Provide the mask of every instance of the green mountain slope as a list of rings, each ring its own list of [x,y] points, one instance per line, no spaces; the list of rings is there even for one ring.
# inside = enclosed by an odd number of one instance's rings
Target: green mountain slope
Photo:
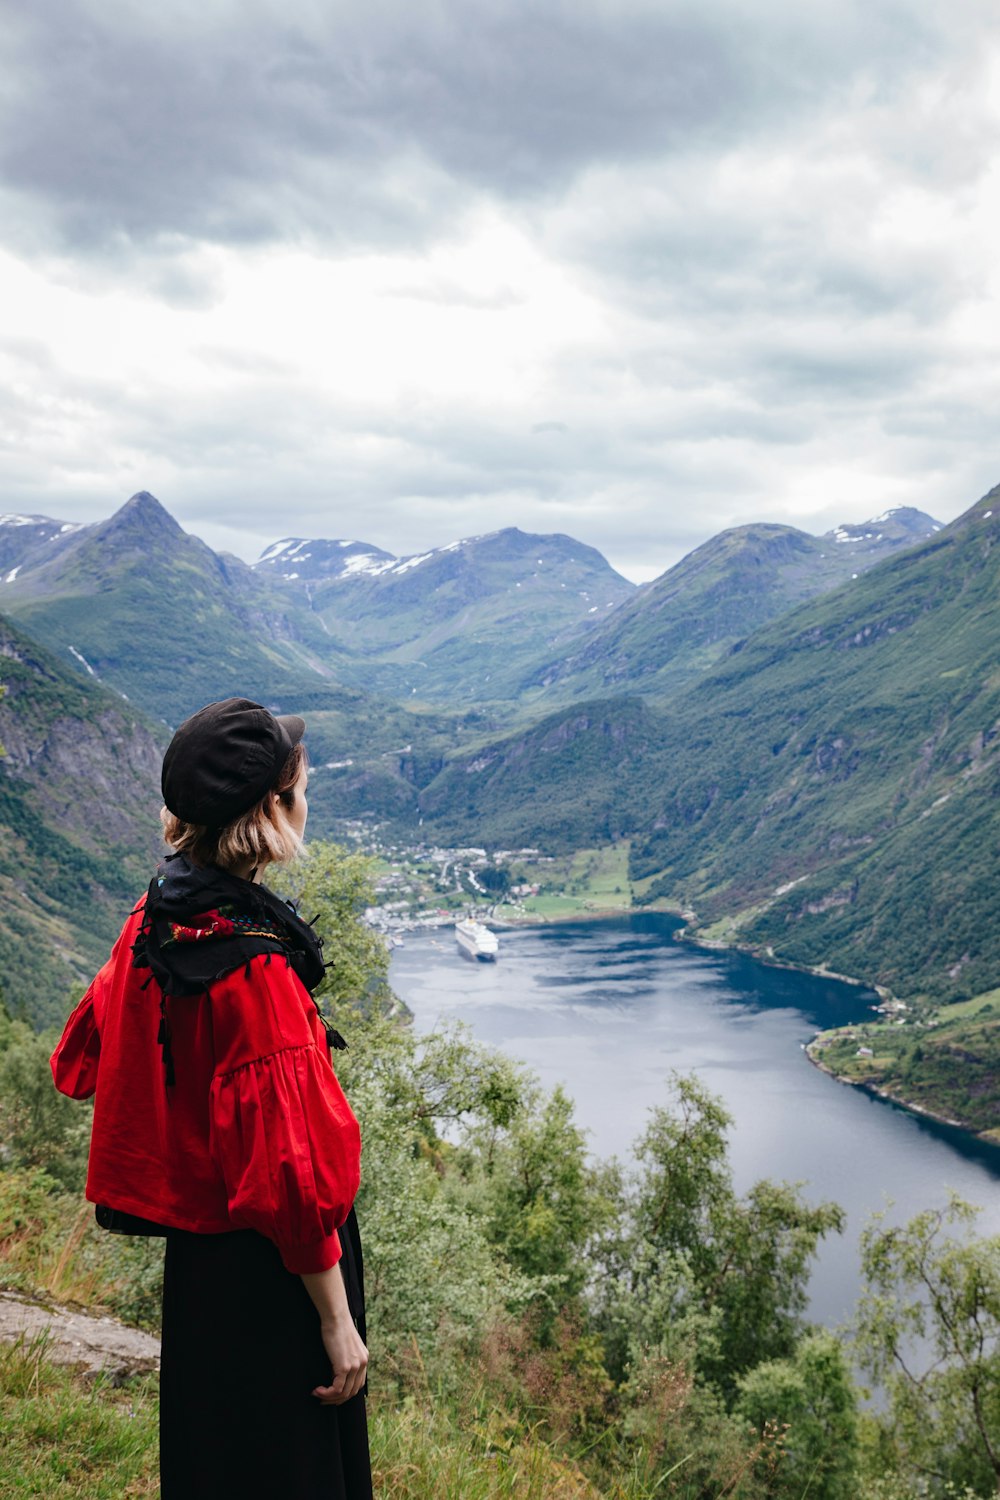
[[[0,703],[0,741],[7,752],[0,760],[0,970],[6,1004],[37,1025],[63,1020],[70,985],[86,980],[105,959],[128,908],[148,882],[150,858],[159,848],[159,770],[162,747],[157,732],[114,694],[78,677],[0,616],[0,681],[7,691]]]
[[[57,654],[172,723],[210,697],[240,690],[282,708],[295,701],[334,711],[371,693],[439,705],[448,711],[510,697],[527,670],[567,632],[633,594],[634,586],[613,571],[598,551],[564,536],[533,536],[511,528],[400,560],[360,542],[285,540],[267,549],[253,569],[186,534],[152,495],[141,491],[105,523],[82,527],[38,517],[0,516],[0,604]]]
[[[622,691],[664,695],[695,679],[738,642],[769,621],[940,530],[932,518],[910,507],[900,507],[868,523],[841,527],[819,538],[788,526],[758,524],[729,529],[703,544],[655,581],[641,589],[578,642],[567,641],[565,651],[531,673],[523,686],[529,698],[549,702]]]
[[[605,756],[578,757],[573,765],[576,803],[566,808],[560,754],[544,752],[548,737],[573,719],[563,710],[524,733],[451,760],[421,795],[423,811],[452,828],[460,815],[469,838],[479,826],[500,842],[517,837],[525,822],[520,803],[526,795],[535,821],[535,842],[585,845],[611,829],[632,834],[632,874],[652,890],[696,909],[704,925],[736,914],[741,938],[792,961],[832,964],[905,993],[958,999],[1000,982],[1000,929],[991,921],[991,893],[1000,842],[1000,487],[936,536],[762,629],[648,721],[640,748],[620,761],[615,752],[614,723],[624,713],[627,747],[635,710],[609,702],[586,710],[607,723]]]
[[[510,846],[541,845],[551,852],[563,852],[611,841],[639,826],[646,815],[651,775],[654,780],[664,733],[664,719],[641,698],[620,698],[575,704],[502,741],[486,742],[448,758],[419,796],[419,812],[442,840]]]
[[[309,586],[312,604],[336,644],[357,656],[356,679],[385,692],[445,703],[474,703],[516,697],[527,670],[569,631],[619,605],[636,588],[614,571],[599,552],[565,535],[535,535],[508,528],[387,564],[383,558]]]
[[[1000,679],[996,666],[1000,640],[1000,516],[995,491],[936,537],[762,631],[686,695],[671,732],[688,743],[667,772],[654,823],[634,845],[635,873],[662,872],[661,888],[671,887],[706,916],[749,909],[742,936],[810,964],[835,954],[838,968],[859,972],[902,993],[957,997],[988,989],[1000,974],[1000,934],[992,934],[987,895],[1000,845],[999,761]]]
[[[141,491],[106,522],[71,533],[49,553],[42,549],[27,556],[14,581],[3,588],[2,606],[63,660],[74,661],[154,714],[175,723],[207,699],[240,689],[279,703],[331,683],[331,650],[321,626],[304,611],[291,608],[239,561],[217,557],[204,543],[184,532],[153,496]]]
[[[0,615],[0,746],[0,865],[0,983],[7,1004],[38,1026],[63,1019],[69,986],[89,978],[105,957],[127,910],[148,883],[153,862],[161,856],[159,770],[169,731],[92,677],[70,669],[13,623]],[[319,838],[330,834],[338,818],[358,815],[392,817],[411,814],[416,802],[415,778],[438,764],[459,739],[492,727],[483,716],[449,717],[414,713],[345,688],[317,699],[301,692],[290,705],[307,717],[307,744],[311,754],[310,833]]]

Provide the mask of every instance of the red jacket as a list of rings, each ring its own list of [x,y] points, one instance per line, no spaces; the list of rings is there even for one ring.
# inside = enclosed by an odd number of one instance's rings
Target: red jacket
[[[360,1182],[360,1131],[334,1073],[322,1023],[307,990],[281,956],[260,956],[212,985],[210,995],[167,997],[177,1083],[167,1089],[158,1038],[160,990],[148,971],[132,968],[132,951],[144,903],[127,920],[109,959],[71,1015],[51,1061],[56,1088],[74,1098],[96,1097],[86,1192],[88,1200],[177,1228],[210,1234],[251,1227],[275,1241],[289,1272],[317,1272],[334,1265],[342,1254],[337,1230],[349,1213]]]

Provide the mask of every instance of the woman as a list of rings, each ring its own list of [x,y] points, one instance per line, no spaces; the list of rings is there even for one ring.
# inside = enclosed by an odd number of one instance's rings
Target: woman
[[[162,1500],[236,1496],[304,1500],[367,1500],[372,1495],[364,1399],[366,1367],[361,1250],[352,1205],[360,1179],[360,1130],[333,1072],[329,1048],[344,1041],[325,1027],[310,993],[324,975],[320,940],[289,906],[259,883],[265,866],[290,860],[301,845],[307,813],[303,721],[240,698],[208,705],[179,728],[165,754],[162,777],[164,839],[173,848],[127,921],[109,959],[70,1018],[51,1062],[57,1088],[75,1098],[96,1097],[86,1193],[105,1228],[166,1234],[161,1365],[160,1452]]]

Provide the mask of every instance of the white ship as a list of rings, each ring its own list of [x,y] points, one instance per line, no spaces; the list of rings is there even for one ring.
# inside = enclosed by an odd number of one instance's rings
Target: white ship
[[[472,919],[465,919],[455,923],[455,935],[460,951],[466,956],[476,961],[485,962],[496,962],[499,945],[498,937],[483,924]]]

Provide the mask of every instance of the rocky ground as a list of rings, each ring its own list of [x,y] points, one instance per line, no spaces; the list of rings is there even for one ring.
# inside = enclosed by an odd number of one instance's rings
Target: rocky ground
[[[11,1342],[23,1336],[26,1342],[42,1336],[47,1342],[47,1355],[53,1362],[80,1367],[88,1375],[105,1374],[116,1382],[135,1374],[153,1372],[159,1369],[160,1340],[147,1333],[126,1326],[109,1317],[96,1317],[53,1304],[35,1302],[11,1292],[0,1292],[0,1340]]]

